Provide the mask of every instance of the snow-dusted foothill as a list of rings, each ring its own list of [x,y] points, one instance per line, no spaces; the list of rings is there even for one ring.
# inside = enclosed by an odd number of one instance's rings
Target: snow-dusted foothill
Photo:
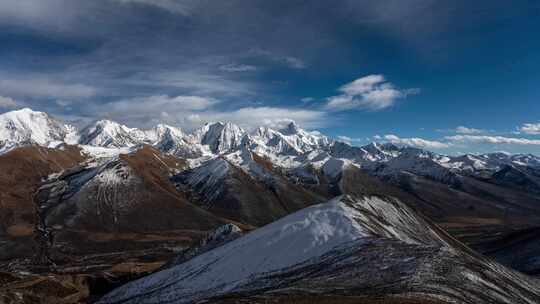
[[[106,295],[99,303],[193,303],[226,295],[249,295],[269,293],[273,295],[316,292],[320,294],[358,294],[367,293],[367,286],[376,282],[369,290],[370,294],[390,292],[394,294],[420,294],[425,297],[468,303],[460,300],[464,296],[477,303],[533,303],[540,299],[540,289],[526,278],[490,261],[473,256],[445,234],[396,199],[385,197],[360,197],[340,196],[328,202],[303,209],[214,249],[200,254],[182,263],[127,284]],[[454,267],[457,271],[443,273],[445,267]],[[387,276],[376,274],[383,269]],[[423,273],[428,269],[432,272],[430,276]]]

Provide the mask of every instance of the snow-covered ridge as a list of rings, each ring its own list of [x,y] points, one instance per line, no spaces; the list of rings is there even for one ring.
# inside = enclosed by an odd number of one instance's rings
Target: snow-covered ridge
[[[395,238],[410,244],[420,242],[414,233],[426,234],[430,233],[403,204],[396,205],[391,201],[375,197],[366,197],[358,200],[349,198],[337,197],[333,201],[303,209],[211,251],[202,254],[182,264],[128,284],[114,291],[102,299],[102,303],[116,303],[125,299],[141,297],[140,301],[146,303],[156,303],[172,301],[176,303],[192,303],[211,294],[216,295],[240,289],[258,276],[264,275],[304,263],[316,263],[316,260],[339,246],[360,240],[375,237]],[[146,291],[160,291],[153,295],[145,296]],[[435,242],[436,238],[429,239],[425,242]],[[403,213],[400,207],[405,208]]]
[[[254,295],[268,293],[272,294],[302,292],[331,295],[336,291],[347,293],[373,291],[379,286],[391,286],[393,292],[425,295],[429,298],[441,298],[453,303],[461,303],[461,299],[473,299],[475,303],[535,303],[540,296],[540,289],[532,281],[493,262],[471,255],[460,245],[398,200],[387,197],[368,196],[364,197],[342,196],[325,203],[305,208],[217,247],[171,265],[166,269],[122,286],[103,297],[98,303],[188,303],[211,302],[214,297],[243,294]],[[383,288],[382,293],[389,291]]]

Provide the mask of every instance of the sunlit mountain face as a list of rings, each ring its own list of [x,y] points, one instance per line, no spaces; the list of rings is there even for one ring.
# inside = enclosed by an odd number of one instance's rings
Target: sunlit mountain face
[[[277,1],[105,0],[101,1],[33,0],[0,0],[0,299],[0,303],[513,303],[540,303],[540,116],[539,89],[540,41],[536,39],[540,4],[524,1],[455,1],[443,4],[432,0],[305,2]]]

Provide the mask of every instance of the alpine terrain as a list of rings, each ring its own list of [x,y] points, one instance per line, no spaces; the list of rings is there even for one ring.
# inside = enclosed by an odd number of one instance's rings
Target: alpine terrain
[[[0,303],[355,303],[540,303],[540,250],[538,234],[540,223],[540,157],[530,154],[491,153],[450,156],[387,142],[355,146],[300,127],[291,120],[278,129],[265,126],[246,130],[230,122],[207,123],[191,132],[162,123],[150,129],[132,128],[110,120],[99,120],[79,129],[44,113],[25,108],[0,115]]]

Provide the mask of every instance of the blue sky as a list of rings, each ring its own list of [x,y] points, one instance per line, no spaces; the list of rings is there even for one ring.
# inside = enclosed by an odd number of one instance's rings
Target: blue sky
[[[146,0],[0,0],[0,113],[24,106],[46,111],[58,117],[79,123],[105,117],[136,127],[148,127],[162,121],[191,129],[207,121],[230,120],[246,128],[264,124],[278,127],[292,119],[303,126],[358,145],[374,140],[413,145],[444,153],[503,151],[540,154],[540,41],[538,37],[540,6],[539,1],[444,1],[422,0],[370,1],[236,1]]]

